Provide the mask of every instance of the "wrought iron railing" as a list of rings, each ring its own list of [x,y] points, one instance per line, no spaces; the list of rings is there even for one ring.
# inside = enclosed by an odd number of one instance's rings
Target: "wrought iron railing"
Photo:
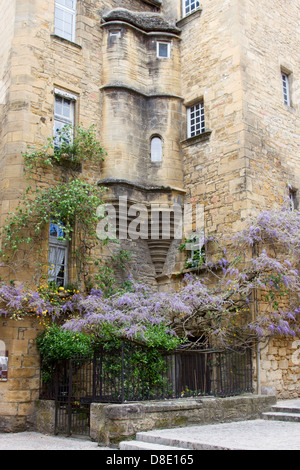
[[[107,350],[104,348],[90,357],[75,357],[69,360],[54,365],[51,380],[41,385],[40,398],[56,400],[56,430],[74,428],[75,422],[79,433],[84,434],[89,425],[89,404],[94,403],[120,403],[136,401],[206,396],[226,397],[252,392],[252,359],[251,350],[228,352],[204,351],[199,350],[191,351],[178,351],[158,356],[154,354],[152,362],[143,348],[125,343],[120,347]]]

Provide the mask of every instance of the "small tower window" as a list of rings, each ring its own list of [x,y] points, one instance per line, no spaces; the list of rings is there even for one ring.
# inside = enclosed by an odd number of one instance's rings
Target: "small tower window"
[[[154,136],[151,140],[151,162],[161,162],[162,160],[162,139],[158,136]]]
[[[170,42],[157,42],[157,56],[158,58],[162,58],[169,59],[170,57],[170,52],[171,46]]]

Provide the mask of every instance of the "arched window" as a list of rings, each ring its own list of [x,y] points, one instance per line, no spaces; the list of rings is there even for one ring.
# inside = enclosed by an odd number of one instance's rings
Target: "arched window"
[[[161,137],[157,136],[153,136],[151,139],[151,162],[161,162],[162,160],[162,141]]]

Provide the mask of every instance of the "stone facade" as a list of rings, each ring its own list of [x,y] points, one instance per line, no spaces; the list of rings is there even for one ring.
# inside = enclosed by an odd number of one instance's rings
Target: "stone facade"
[[[298,1],[286,7],[284,0],[266,1],[226,0],[203,0],[199,9],[184,18],[181,0],[77,0],[76,38],[72,42],[55,34],[54,21],[55,1],[1,0],[0,120],[0,221],[2,226],[8,213],[14,209],[26,186],[22,155],[28,145],[42,145],[53,132],[54,98],[56,88],[75,97],[75,122],[87,127],[94,123],[100,141],[108,154],[102,166],[83,163],[82,174],[91,182],[108,185],[108,201],[118,204],[119,195],[127,197],[129,207],[137,203],[162,205],[171,208],[173,203],[199,203],[204,205],[206,233],[235,231],[250,213],[282,203],[291,185],[295,191],[300,190],[299,121],[300,73],[298,27],[300,11]],[[166,242],[124,241],[124,247],[135,251],[131,267],[134,276],[157,288],[167,288],[184,265],[173,241]],[[289,357],[296,353],[294,346],[289,343],[282,345],[273,345],[262,353],[261,385],[275,387],[277,394],[283,397],[299,395],[299,364],[291,365]],[[195,137],[187,137],[187,109],[203,101],[206,131]],[[64,173],[57,169],[54,174],[39,172],[32,183],[42,187],[64,179]],[[162,140],[162,161],[151,162],[151,138],[156,136]],[[281,71],[288,74],[290,82],[291,106],[283,103]],[[170,58],[157,58],[158,42],[169,43]],[[28,269],[20,273],[20,281],[28,280],[30,274]],[[280,352],[287,347],[288,351],[283,364]]]
[[[39,354],[36,348],[35,340],[39,326],[33,318],[20,321],[0,319],[0,336],[8,351],[8,374],[7,381],[0,381],[0,432],[15,432],[33,428],[35,424],[34,420],[35,412],[35,401],[39,398],[40,375],[40,359]]]

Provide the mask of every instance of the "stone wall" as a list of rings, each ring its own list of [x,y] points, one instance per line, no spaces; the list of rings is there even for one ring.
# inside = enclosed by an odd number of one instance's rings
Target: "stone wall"
[[[275,395],[267,396],[250,396],[223,398],[201,398],[197,399],[193,398],[162,401],[151,401],[121,404],[121,405],[114,404],[92,403],[90,411],[90,437],[101,445],[112,446],[117,446],[120,441],[134,439],[137,432],[158,429],[197,425],[213,424],[243,420],[260,419],[262,413],[269,410],[276,402]],[[40,432],[52,434],[54,430],[54,419],[55,407],[54,402],[43,400],[38,400],[36,410],[36,429]]]
[[[34,318],[30,318],[20,321],[0,318],[0,340],[4,342],[8,353],[8,377],[7,381],[0,381],[0,432],[18,432],[33,428],[35,420],[35,402],[39,396],[40,370],[40,357],[36,347],[35,340],[39,326]]]
[[[247,396],[219,399],[215,398],[193,399],[182,399],[166,401],[131,403],[120,405],[91,404],[91,427],[90,434],[91,438],[106,445],[118,444],[120,441],[134,438],[137,432],[158,429],[179,427],[183,426],[209,424],[260,418],[262,412],[268,410],[276,401],[275,396]]]
[[[291,399],[300,397],[300,341],[298,337],[293,339],[273,339],[267,348],[261,350],[261,370],[260,374],[262,391],[275,393],[278,399]]]

